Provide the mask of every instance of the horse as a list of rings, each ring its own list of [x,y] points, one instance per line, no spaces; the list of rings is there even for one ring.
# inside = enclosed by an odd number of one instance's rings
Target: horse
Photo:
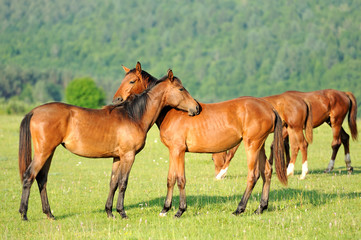
[[[261,98],[271,103],[279,114],[283,122],[284,128],[283,135],[284,139],[288,166],[287,171],[287,175],[293,175],[294,171],[294,165],[296,161],[299,150],[301,150],[302,156],[302,173],[299,179],[305,179],[308,170],[307,153],[308,144],[313,142],[313,131],[311,105],[300,97],[289,94],[279,94],[276,95]],[[212,155],[215,166],[216,179],[221,179],[225,177],[231,160],[240,145],[238,145],[226,152],[218,153]],[[291,158],[289,155],[289,146],[288,142],[290,142],[291,150]],[[305,128],[305,135],[304,137],[303,130]]]
[[[350,136],[346,133],[342,126],[342,124],[347,114],[348,114],[348,123],[353,141],[357,139],[358,134],[356,118],[357,118],[357,104],[355,96],[350,92],[344,92],[332,89],[327,89],[323,90],[309,92],[289,91],[285,93],[291,95],[298,96],[309,102],[312,106],[313,124],[313,128],[315,128],[326,122],[332,129],[333,137],[331,145],[332,149],[332,153],[330,161],[327,167],[323,172],[328,173],[333,170],[337,153],[342,143],[344,147],[346,168],[349,174],[353,173],[353,168],[351,165],[351,161],[349,147],[349,140]]]
[[[223,102],[210,104],[199,103],[201,108],[200,114],[192,118],[173,108],[165,108],[155,123],[160,130],[160,139],[169,150],[169,168],[167,180],[167,195],[160,216],[165,216],[172,206],[173,189],[176,181],[179,189],[180,199],[179,208],[174,217],[180,218],[187,209],[185,189],[186,182],[185,171],[185,152],[204,153],[213,153],[225,151],[237,145],[243,140],[247,156],[248,173],[247,178],[247,186],[242,198],[233,214],[238,215],[245,211],[249,197],[260,175],[263,180],[263,189],[260,204],[254,213],[261,214],[268,206],[269,194],[272,171],[273,155],[275,156],[276,172],[281,183],[287,186],[287,179],[282,136],[282,122],[276,110],[266,101],[252,97],[243,97]],[[141,69],[139,61],[134,69],[123,67],[126,74],[113,98],[113,105],[125,100],[130,96],[146,91],[155,82],[155,78]],[[273,150],[269,159],[266,158],[264,145],[267,137],[271,132],[275,132]]]
[[[190,116],[194,116],[199,113],[199,105],[185,89],[178,78],[173,76],[173,72],[169,70],[167,75],[157,82],[148,90],[119,106],[107,106],[102,109],[89,109],[58,102],[45,104],[37,107],[30,111],[23,119],[20,126],[19,155],[19,171],[22,184],[22,193],[19,211],[23,220],[28,220],[27,214],[30,189],[35,178],[38,184],[42,205],[42,209],[49,219],[54,219],[49,203],[46,188],[48,173],[55,150],[60,144],[71,152],[77,155],[90,158],[113,158],[109,195],[106,202],[105,209],[108,217],[113,217],[112,208],[115,191],[119,186],[119,194],[116,209],[122,218],[128,218],[124,209],[124,197],[128,181],[128,177],[136,155],[144,147],[147,133],[158,117],[163,107],[170,106],[182,110],[187,111]],[[34,156],[31,160],[32,152],[31,141],[34,146]]]

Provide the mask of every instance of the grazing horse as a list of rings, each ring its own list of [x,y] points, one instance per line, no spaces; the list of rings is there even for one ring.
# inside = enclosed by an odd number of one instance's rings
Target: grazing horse
[[[275,158],[277,175],[282,184],[287,184],[286,166],[282,136],[282,123],[278,114],[269,103],[263,100],[251,97],[243,97],[219,103],[207,104],[200,103],[201,109],[200,114],[192,118],[173,108],[163,110],[156,123],[160,130],[161,140],[169,150],[170,158],[167,182],[168,191],[164,206],[160,215],[164,217],[171,207],[172,203],[173,189],[176,181],[180,192],[180,205],[175,217],[181,217],[187,206],[186,201],[185,186],[186,182],[185,173],[185,152],[206,153],[223,152],[237,145],[243,140],[247,156],[248,173],[246,190],[234,214],[237,215],[245,211],[246,205],[252,191],[261,174],[263,181],[263,189],[260,204],[255,213],[262,213],[268,206],[273,157],[268,160],[266,158],[264,146],[266,139],[270,133],[274,131],[274,139],[273,154]],[[142,69],[139,61],[134,69],[123,68],[127,72],[113,99],[114,104],[126,100],[129,96],[140,93],[153,85],[156,79]]]
[[[302,173],[299,179],[304,179],[308,173],[307,152],[308,143],[312,143],[313,137],[313,131],[311,105],[300,97],[289,94],[280,94],[262,98],[271,103],[273,107],[277,110],[283,122],[284,128],[284,132],[283,136],[285,140],[286,153],[288,165],[287,171],[287,175],[293,175],[294,171],[294,165],[296,161],[299,149],[302,154]],[[212,155],[213,160],[215,165],[216,179],[224,178],[227,172],[230,162],[239,146],[239,145],[226,152],[218,153]],[[288,141],[290,142],[291,150],[291,159],[289,156],[289,150]],[[306,139],[303,133],[303,129],[305,129]]]
[[[285,93],[300,97],[307,101],[312,105],[313,127],[316,128],[325,122],[332,128],[333,138],[331,145],[333,150],[329,164],[325,171],[327,173],[333,170],[335,159],[339,148],[343,143],[345,154],[345,162],[348,173],[352,173],[353,169],[351,165],[349,146],[349,136],[341,126],[348,112],[348,122],[351,133],[353,139],[356,140],[358,136],[356,119],[357,115],[357,104],[355,96],[350,92],[346,92],[330,89],[325,90],[309,92],[289,91]]]
[[[19,167],[20,177],[23,184],[21,202],[19,211],[23,220],[27,220],[27,212],[30,189],[35,179],[37,180],[41,198],[43,211],[49,219],[54,219],[48,200],[46,187],[48,173],[56,146],[61,144],[72,153],[89,158],[103,158],[114,157],[110,183],[110,189],[105,208],[108,217],[113,217],[112,210],[113,200],[115,191],[119,186],[119,195],[116,208],[122,218],[127,218],[124,208],[124,196],[128,181],[128,177],[136,155],[145,145],[146,134],[158,117],[162,109],[166,106],[174,107],[186,111],[192,116],[199,113],[199,105],[184,88],[181,83],[170,70],[167,76],[156,82],[150,89],[119,106],[107,106],[99,110],[83,108],[62,103],[49,103],[35,108],[25,116],[21,123],[20,130],[19,153]],[[31,140],[34,146],[34,156],[31,160]]]

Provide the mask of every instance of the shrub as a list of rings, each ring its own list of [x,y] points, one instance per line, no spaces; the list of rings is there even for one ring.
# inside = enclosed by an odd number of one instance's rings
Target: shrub
[[[65,95],[66,101],[70,104],[88,108],[98,108],[104,104],[105,99],[105,95],[104,90],[96,86],[94,80],[88,77],[84,77],[86,78],[81,78],[75,79],[69,83],[69,84],[66,88]]]

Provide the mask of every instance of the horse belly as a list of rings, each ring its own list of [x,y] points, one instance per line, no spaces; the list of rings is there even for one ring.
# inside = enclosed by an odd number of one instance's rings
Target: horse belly
[[[196,134],[192,135],[188,135],[186,141],[187,148],[189,152],[202,153],[215,153],[224,151],[229,149],[237,145],[241,141],[241,137],[236,132],[230,133],[216,133],[212,132],[214,133]]]
[[[104,146],[101,142],[97,141],[92,142],[76,140],[74,141],[66,141],[62,144],[66,149],[75,154],[80,156],[92,158],[99,158],[114,157],[118,156],[118,152],[119,152],[116,146],[108,146],[110,145]]]

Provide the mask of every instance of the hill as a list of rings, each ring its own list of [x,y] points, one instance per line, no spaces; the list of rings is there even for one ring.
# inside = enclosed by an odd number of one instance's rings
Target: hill
[[[172,68],[174,72],[184,83],[193,96],[203,102],[211,102],[224,100],[244,95],[263,96],[280,93],[287,90],[295,90],[308,91],[329,88],[351,91],[361,100],[361,37],[360,33],[361,25],[361,1],[331,1],[327,0],[313,1],[244,0],[240,1],[228,0],[217,3],[209,0],[197,1],[98,1],[94,0],[62,1],[35,0],[31,1],[20,0],[16,1],[0,0],[0,96],[7,99],[22,93],[26,86],[35,86],[37,82],[50,82],[62,90],[73,77],[88,76],[95,78],[98,84],[104,88],[110,100],[124,74],[121,68],[121,64],[131,68],[135,66],[136,61],[140,61],[144,69],[157,77],[163,76],[168,68]]]

